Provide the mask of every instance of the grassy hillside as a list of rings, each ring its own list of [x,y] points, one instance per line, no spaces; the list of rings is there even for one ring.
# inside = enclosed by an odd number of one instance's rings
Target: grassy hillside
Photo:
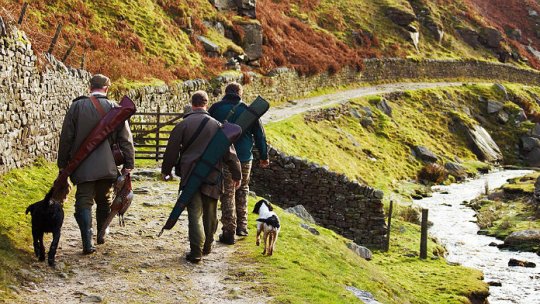
[[[504,156],[506,164],[519,164],[515,147],[519,142],[519,136],[530,130],[533,124],[529,122],[517,123],[512,120],[503,125],[492,115],[487,114],[485,100],[501,100],[508,109],[520,109],[515,102],[530,104],[534,111],[538,112],[538,106],[533,98],[540,93],[538,88],[513,85],[505,85],[516,101],[505,101],[495,87],[490,85],[468,85],[456,88],[432,89],[399,93],[388,96],[388,103],[392,109],[392,118],[385,114],[375,106],[382,100],[379,96],[351,100],[346,106],[349,114],[340,115],[334,120],[312,120],[302,115],[296,116],[282,122],[268,124],[266,129],[269,140],[273,146],[292,155],[303,157],[317,163],[326,165],[332,170],[344,173],[348,176],[378,188],[388,190],[395,189],[400,180],[414,179],[424,164],[412,155],[411,148],[417,145],[425,146],[439,156],[441,164],[448,161],[461,160],[465,166],[472,169],[478,162],[477,158],[468,146],[465,138],[455,131],[453,117],[465,117],[474,121],[479,119],[498,144]],[[371,112],[372,124],[364,127],[361,121]]]
[[[277,66],[289,66],[306,75],[326,71],[333,72],[346,65],[361,68],[361,59],[373,57],[453,58],[472,58],[494,61],[501,59],[520,65],[540,66],[528,47],[540,50],[540,42],[535,25],[539,20],[533,12],[540,12],[540,4],[531,0],[523,1],[450,0],[319,0],[315,1],[295,0],[257,0],[257,20],[242,17],[231,11],[219,11],[207,0],[84,1],[80,0],[57,1],[31,0],[27,15],[21,27],[26,32],[38,52],[46,51],[58,24],[63,24],[62,33],[54,54],[61,59],[72,43],[76,43],[72,55],[65,61],[72,66],[80,66],[84,56],[85,66],[92,72],[101,72],[112,76],[115,80],[124,78],[130,81],[149,81],[156,79],[167,81],[199,77],[208,78],[225,70],[226,50],[242,54],[241,45],[246,33],[237,24],[246,23],[261,23],[263,30],[263,55],[258,62],[242,66],[243,71],[265,72]],[[13,23],[17,20],[24,0],[0,0],[0,16]],[[205,36],[221,48],[218,57],[208,56],[198,38],[199,34]],[[412,19],[408,27],[396,24],[403,22],[392,17],[392,11]],[[413,46],[409,31],[420,32],[420,43],[417,49]],[[495,42],[485,42],[490,37],[495,37]],[[484,31],[493,35],[483,38]],[[486,30],[493,28],[498,34]]]
[[[398,220],[393,223],[391,246],[389,253],[375,252],[372,261],[366,261],[355,254],[346,246],[350,241],[325,228],[310,224],[319,231],[321,235],[314,235],[299,225],[304,222],[296,216],[283,212],[280,208],[276,208],[282,224],[282,229],[276,244],[276,251],[272,257],[261,256],[262,248],[255,246],[255,237],[251,235],[239,242],[240,252],[235,258],[250,266],[233,272],[235,277],[251,282],[258,281],[258,288],[271,295],[276,303],[362,303],[345,287],[350,286],[372,293],[380,303],[468,303],[476,295],[485,294],[487,290],[485,283],[481,281],[482,274],[475,270],[447,264],[440,256],[445,251],[430,240],[428,246],[429,258],[423,261],[418,258],[420,226]],[[250,214],[249,223],[255,223],[256,215]],[[256,200],[252,198],[250,202],[250,209]],[[250,232],[255,233],[254,225]]]

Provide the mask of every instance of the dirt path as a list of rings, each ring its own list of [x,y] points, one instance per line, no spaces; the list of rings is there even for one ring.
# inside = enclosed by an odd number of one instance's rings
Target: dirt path
[[[343,103],[353,98],[388,93],[398,91],[415,90],[439,87],[459,86],[463,84],[462,82],[428,82],[424,83],[398,83],[377,85],[342,91],[330,94],[303,99],[291,100],[288,104],[277,107],[270,108],[267,114],[262,117],[263,123],[276,122],[297,114],[311,110],[334,104]]]
[[[134,181],[134,187],[138,193],[125,218],[126,226],[120,228],[116,218],[111,225],[111,232],[105,245],[99,245],[97,253],[89,256],[81,255],[79,231],[71,211],[66,214],[60,246],[57,257],[57,269],[52,269],[44,263],[36,262],[29,265],[28,274],[37,278],[40,283],[23,282],[23,287],[19,290],[20,296],[17,302],[24,303],[182,303],[264,303],[268,300],[255,293],[253,283],[238,282],[230,270],[238,266],[230,257],[234,254],[235,246],[227,246],[217,243],[212,253],[206,257],[201,264],[193,265],[184,259],[185,254],[189,249],[187,234],[187,217],[183,214],[174,229],[157,238],[157,235],[169,214],[176,195],[178,185],[177,181],[168,183],[151,180]]]

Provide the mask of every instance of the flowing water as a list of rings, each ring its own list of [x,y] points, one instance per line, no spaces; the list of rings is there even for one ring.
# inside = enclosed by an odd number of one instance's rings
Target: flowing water
[[[501,304],[511,303],[540,304],[540,256],[534,253],[505,251],[488,245],[493,242],[500,243],[503,242],[492,237],[477,234],[479,228],[475,222],[475,212],[470,208],[463,205],[463,201],[469,201],[478,197],[485,192],[486,184],[491,190],[500,187],[509,179],[525,175],[533,171],[519,170],[507,170],[487,174],[477,179],[458,184],[434,187],[436,191],[433,196],[415,201],[420,207],[429,209],[429,220],[433,222],[433,226],[429,230],[430,234],[436,237],[444,244],[448,251],[447,261],[482,270],[485,282],[502,282],[502,287],[490,287],[490,293],[489,302]],[[511,258],[533,262],[538,266],[535,268],[509,267],[508,262]]]

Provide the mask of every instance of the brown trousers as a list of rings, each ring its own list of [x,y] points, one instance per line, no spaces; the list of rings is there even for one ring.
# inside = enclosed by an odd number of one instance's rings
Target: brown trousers
[[[231,174],[225,166],[224,169],[224,193],[220,196],[222,215],[221,219],[222,225],[222,230],[224,235],[233,235],[238,231],[243,230],[247,230],[248,223],[247,220],[247,197],[249,193],[249,185],[252,161],[241,163],[242,177],[240,188],[237,190],[234,189],[233,182]]]

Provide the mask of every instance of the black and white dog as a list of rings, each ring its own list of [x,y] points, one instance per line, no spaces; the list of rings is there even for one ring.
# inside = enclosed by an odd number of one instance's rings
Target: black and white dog
[[[53,234],[53,237],[48,254],[48,264],[53,267],[55,266],[55,256],[60,238],[61,228],[63,224],[64,217],[63,204],[69,192],[69,184],[66,189],[59,189],[57,192],[52,189],[48,192],[44,199],[28,206],[26,210],[26,214],[30,213],[32,217],[32,230],[34,251],[40,262],[45,260],[45,250],[43,240],[44,233],[49,232]]]
[[[259,215],[257,220],[257,224],[256,245],[259,246],[260,244],[260,236],[261,232],[263,233],[264,245],[264,250],[262,254],[271,256],[273,253],[275,245],[280,229],[280,224],[279,219],[275,212],[273,212],[273,208],[271,204],[267,201],[263,199],[263,200],[258,201],[255,205],[253,212]]]

